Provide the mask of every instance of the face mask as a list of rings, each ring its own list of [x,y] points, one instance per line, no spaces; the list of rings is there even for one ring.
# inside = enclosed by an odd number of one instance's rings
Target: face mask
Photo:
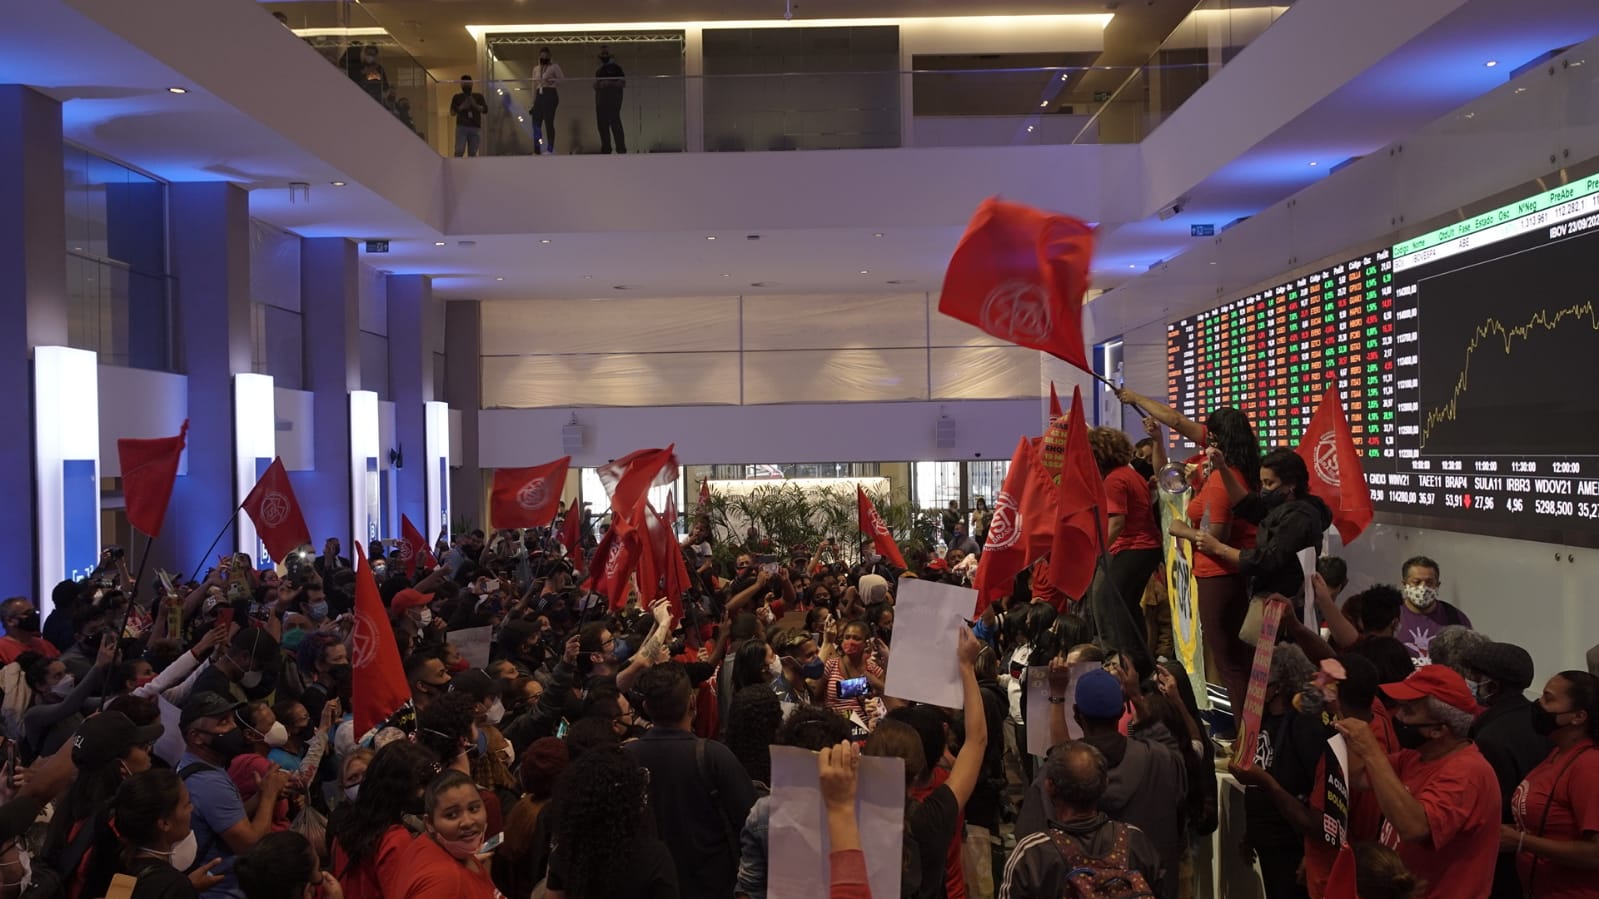
[[[603,62],[610,62],[611,58],[610,54],[600,54],[599,59]]]
[[[135,679],[136,688],[141,688],[149,684],[155,679],[156,675],[155,674],[141,676]]]
[[[805,664],[801,669],[802,676],[807,679],[813,680],[821,678],[825,672],[825,664],[820,658],[816,658]]]
[[[548,64],[551,58],[548,56],[540,56],[539,60],[541,64]]]
[[[60,698],[64,698],[71,694],[75,686],[75,679],[73,675],[69,673],[51,687],[50,693]]]
[[[486,713],[486,719],[490,724],[497,725],[503,720],[506,710],[501,700],[496,697]]]
[[[1288,493],[1283,487],[1278,487],[1271,490],[1261,490],[1259,494],[1260,498],[1267,506],[1272,507],[1279,505],[1287,499]]]
[[[354,784],[345,788],[344,793],[349,801],[353,802],[357,799],[361,784]]]
[[[1438,592],[1437,588],[1421,585],[1408,585],[1403,586],[1403,597],[1418,610],[1425,611],[1433,606],[1438,600]]]
[[[628,658],[630,654],[630,647],[627,641],[621,638],[616,638],[612,654],[612,657],[617,660],[624,660]]]
[[[469,95],[472,91],[472,85],[468,83],[462,85],[461,93]]]
[[[40,613],[36,610],[30,610],[16,622],[16,630],[31,633],[39,632],[41,625]]]
[[[173,847],[169,859],[173,867],[179,871],[186,871],[193,866],[197,855],[197,839],[192,829],[185,838]]]
[[[236,728],[224,734],[212,734],[210,742],[210,749],[222,758],[224,765],[248,751],[245,737],[241,729]]]
[[[1475,701],[1480,705],[1487,705],[1492,694],[1491,682],[1467,679],[1466,683]]]
[[[307,609],[307,616],[316,622],[320,622],[324,620],[328,617],[329,606],[326,600],[318,600],[310,602]]]
[[[1405,749],[1418,750],[1429,740],[1423,735],[1417,726],[1402,721],[1396,717],[1392,721],[1399,744]]]
[[[1561,726],[1558,721],[1559,716],[1566,713],[1550,712],[1539,703],[1535,702],[1530,707],[1531,726],[1534,732],[1540,736],[1548,737],[1556,731]]]
[[[488,741],[486,732],[479,730],[475,745],[472,748],[476,750],[476,756],[481,757],[487,755],[488,749]]]
[[[245,671],[238,684],[243,688],[249,690],[254,689],[259,686],[262,681],[263,673],[258,670]]]
[[[281,645],[288,650],[296,650],[303,640],[306,632],[302,629],[298,628],[291,628],[283,633],[281,641]]]
[[[484,843],[484,835],[480,833],[472,837],[461,840],[445,840],[436,831],[432,837],[442,848],[454,858],[463,862],[477,854]]]
[[[425,628],[429,626],[433,619],[433,612],[429,609],[423,606],[418,613],[418,620],[420,625]]]
[[[263,740],[269,747],[280,748],[288,742],[289,734],[285,725],[280,721],[274,723],[263,736]]]
[[[351,683],[353,674],[351,665],[347,664],[337,664],[329,667],[327,674],[329,681],[336,685]]]

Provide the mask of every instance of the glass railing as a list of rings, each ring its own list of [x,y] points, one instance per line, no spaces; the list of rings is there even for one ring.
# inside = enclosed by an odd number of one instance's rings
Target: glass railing
[[[628,75],[622,88],[593,78],[565,78],[553,86],[515,77],[473,85],[488,105],[479,133],[479,156],[558,154],[719,152],[1066,144],[1076,142],[1126,143],[1139,141],[1167,111],[1158,107],[1159,93],[1135,86],[1200,74],[1201,65],[1165,67],[1151,74],[1145,67],[1072,67],[700,76]],[[455,151],[449,103],[461,85],[441,82],[436,107],[442,112],[440,129],[452,132],[447,153]],[[601,119],[611,122],[602,134]]]

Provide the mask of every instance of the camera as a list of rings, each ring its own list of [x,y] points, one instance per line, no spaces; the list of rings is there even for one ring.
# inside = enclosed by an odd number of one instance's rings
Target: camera
[[[126,553],[125,548],[117,545],[106,546],[105,553],[107,559],[113,562],[119,561],[125,558]]]

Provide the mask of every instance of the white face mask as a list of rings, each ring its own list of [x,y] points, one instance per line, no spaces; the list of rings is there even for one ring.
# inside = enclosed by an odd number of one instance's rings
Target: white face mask
[[[504,717],[505,709],[501,700],[497,698],[495,698],[486,713],[487,722],[493,725],[498,725]]]
[[[430,609],[424,607],[419,610],[418,617],[418,621],[422,627],[427,627],[432,623],[433,614]]]
[[[239,686],[247,690],[253,689],[259,686],[263,677],[263,673],[258,670],[251,670],[246,672],[240,677]]]
[[[1438,601],[1438,588],[1416,584],[1408,584],[1403,586],[1403,596],[1415,608],[1422,611],[1429,609]]]
[[[358,783],[349,786],[345,788],[344,792],[348,800],[352,802],[357,799],[361,785]]]
[[[76,685],[74,676],[69,673],[62,677],[56,684],[52,686],[50,692],[59,698],[64,698],[70,695]]]
[[[270,747],[275,748],[280,748],[288,743],[289,735],[286,726],[280,721],[274,723],[270,729],[263,735],[264,742]]]
[[[177,871],[186,871],[194,865],[197,853],[197,840],[191,828],[190,833],[181,841],[174,846],[168,860]]]

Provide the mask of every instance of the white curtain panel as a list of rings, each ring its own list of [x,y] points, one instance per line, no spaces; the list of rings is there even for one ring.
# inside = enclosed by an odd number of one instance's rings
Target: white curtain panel
[[[485,356],[483,360],[483,408],[526,408],[560,406],[646,406],[739,404],[738,353],[713,353],[602,354],[557,356]]]
[[[738,350],[738,297],[706,298],[503,301],[485,302],[482,307],[482,355],[487,356],[590,353],[713,352]]]
[[[1005,399],[1037,396],[1040,374],[1040,352],[1013,346],[983,347],[931,348],[932,399]]]
[[[743,346],[745,350],[910,348],[926,346],[925,294],[862,297],[844,296],[746,296],[743,301]]]
[[[744,354],[744,403],[749,404],[927,400],[927,351],[923,349],[873,349],[869,350],[813,350],[748,352]]]

